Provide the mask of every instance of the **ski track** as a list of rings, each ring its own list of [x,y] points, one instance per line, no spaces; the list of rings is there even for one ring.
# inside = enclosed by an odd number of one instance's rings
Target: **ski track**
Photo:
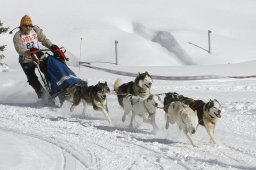
[[[4,131],[19,134],[23,134],[21,135],[32,137],[41,140],[45,142],[47,142],[53,145],[54,145],[62,150],[62,154],[64,161],[63,170],[68,170],[66,169],[67,163],[67,156],[64,155],[67,154],[77,161],[81,163],[84,167],[88,168],[88,165],[81,160],[81,156],[78,156],[77,151],[73,150],[68,146],[64,144],[60,144],[63,142],[57,140],[53,138],[48,138],[41,135],[28,133],[25,133],[21,131],[13,129],[10,129],[6,127],[0,127],[0,129]]]
[[[82,119],[79,113],[82,109],[80,105],[73,113],[69,112],[70,103],[66,103],[62,108],[50,108],[37,103],[25,105],[17,104],[1,104],[0,109],[1,129],[37,138],[55,145],[71,156],[77,161],[86,169],[97,169],[101,170],[108,169],[155,169],[159,170],[166,169],[184,169],[188,170],[197,169],[256,169],[256,151],[255,147],[251,147],[256,139],[255,131],[256,111],[255,87],[256,79],[251,79],[247,80],[187,81],[172,82],[166,81],[155,81],[156,86],[152,89],[152,93],[175,92],[197,99],[202,99],[206,101],[210,98],[216,98],[222,103],[223,107],[222,116],[217,125],[216,134],[219,144],[215,145],[209,143],[209,137],[201,126],[195,136],[199,144],[199,148],[193,148],[182,132],[178,132],[173,128],[169,131],[163,129],[165,123],[163,111],[158,110],[157,122],[161,130],[156,134],[151,133],[152,127],[143,123],[138,118],[135,128],[128,128],[128,121],[123,124],[121,118],[123,112],[117,103],[115,96],[109,96],[109,103],[110,116],[114,122],[114,126],[109,126],[102,113],[94,111],[88,106],[86,119]],[[64,169],[68,166],[65,154],[63,154],[65,161]]]

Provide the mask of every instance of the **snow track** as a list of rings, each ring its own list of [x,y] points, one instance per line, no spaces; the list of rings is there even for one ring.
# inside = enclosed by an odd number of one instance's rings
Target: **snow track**
[[[63,166],[63,170],[69,170],[70,168],[72,169],[75,167],[73,166],[72,165],[74,160],[82,164],[84,168],[88,168],[88,166],[86,162],[83,159],[84,156],[80,154],[72,148],[70,146],[66,145],[54,138],[48,138],[40,135],[28,133],[24,133],[24,132],[13,129],[11,129],[4,127],[0,127],[1,130],[4,131],[14,133],[21,135],[22,133],[22,135],[38,139],[49,143],[53,145],[54,145],[62,150],[64,162]]]
[[[160,131],[155,134],[151,134],[152,128],[150,125],[143,123],[140,118],[136,118],[135,128],[128,128],[129,121],[124,123],[120,120],[124,111],[119,107],[115,95],[109,96],[108,101],[110,116],[114,125],[110,127],[101,112],[96,112],[90,106],[86,111],[86,118],[81,118],[82,105],[78,106],[73,113],[69,113],[70,103],[65,103],[62,108],[51,108],[43,106],[37,103],[27,104],[14,104],[8,103],[0,105],[0,111],[1,129],[7,131],[32,137],[46,142],[56,146],[62,150],[64,162],[62,166],[65,170],[76,169],[94,169],[105,170],[128,169],[132,170],[147,169],[157,170],[168,169],[183,169],[187,170],[198,169],[218,169],[222,170],[231,169],[247,169],[251,170],[256,168],[256,150],[255,143],[256,137],[255,133],[256,127],[256,111],[255,87],[256,79],[242,81],[232,80],[183,81],[179,82],[155,81],[155,88],[152,93],[159,93],[171,91],[175,91],[184,95],[205,100],[209,100],[208,95],[212,98],[217,98],[223,106],[222,117],[218,122],[216,130],[216,137],[220,145],[214,145],[209,143],[209,137],[204,127],[199,126],[194,138],[200,143],[198,148],[192,147],[185,135],[179,131],[176,125],[170,126],[169,130],[164,129],[165,123],[163,110],[157,110],[157,121]]]

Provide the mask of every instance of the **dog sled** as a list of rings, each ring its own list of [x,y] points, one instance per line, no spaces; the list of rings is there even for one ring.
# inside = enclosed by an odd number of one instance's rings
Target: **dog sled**
[[[43,59],[46,64],[46,71],[44,71],[44,76],[42,73],[38,64],[36,62],[38,71],[46,89],[48,94],[49,94],[47,99],[49,104],[50,103],[55,105],[54,101],[57,96],[59,99],[60,105],[61,107],[63,103],[68,97],[69,99],[70,95],[66,89],[71,88],[75,86],[81,86],[84,82],[84,81],[77,77],[75,73],[67,66],[65,61],[66,60],[68,60],[68,58],[64,57],[65,60],[61,60],[56,58],[52,55],[46,52],[45,54],[46,58],[47,59]]]

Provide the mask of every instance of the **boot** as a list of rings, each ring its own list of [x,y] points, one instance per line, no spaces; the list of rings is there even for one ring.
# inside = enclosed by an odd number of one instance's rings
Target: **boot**
[[[39,99],[43,97],[44,93],[44,89],[42,88],[38,89],[35,89],[35,91]]]

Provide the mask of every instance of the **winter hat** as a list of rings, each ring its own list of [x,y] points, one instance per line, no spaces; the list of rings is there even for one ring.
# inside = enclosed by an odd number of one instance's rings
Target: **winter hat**
[[[20,27],[26,25],[33,26],[31,18],[27,15],[24,15],[21,20],[20,23]]]

